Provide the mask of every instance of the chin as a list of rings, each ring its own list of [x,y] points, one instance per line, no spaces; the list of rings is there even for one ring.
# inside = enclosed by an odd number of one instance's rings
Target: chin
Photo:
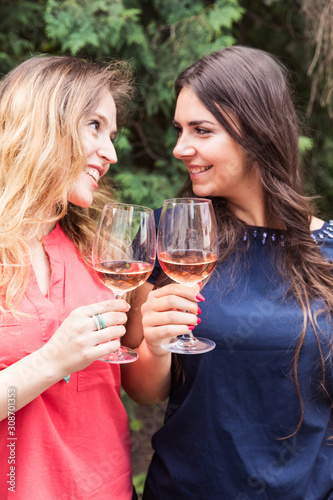
[[[71,198],[69,198],[68,201],[69,202],[73,205],[83,208],[88,208],[92,205],[93,199]]]
[[[192,185],[192,189],[194,193],[197,197],[199,197],[203,198],[213,196],[213,194],[208,190],[201,187],[195,186]]]

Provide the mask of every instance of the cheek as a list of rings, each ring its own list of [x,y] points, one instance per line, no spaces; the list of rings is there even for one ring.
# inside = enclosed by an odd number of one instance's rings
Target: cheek
[[[73,202],[71,201],[79,197],[82,189],[84,187],[85,177],[86,174],[82,172],[79,176],[73,183],[71,188],[68,194],[68,201]]]
[[[72,186],[72,187],[68,194],[67,199],[67,201],[71,203],[76,204],[76,200],[78,196],[77,190],[78,191],[76,183]]]
[[[83,146],[86,157],[89,157],[92,153],[93,155],[94,147],[94,142],[92,138],[88,132],[84,132],[82,138]]]
[[[241,150],[238,148],[229,148],[224,149],[229,152],[223,157],[223,156],[220,157],[219,166],[219,175],[226,178],[231,182],[246,175],[246,163],[246,156],[243,150]]]
[[[225,173],[230,179],[230,181],[231,181],[238,178],[243,176],[245,172],[243,162],[240,161],[236,159],[232,159],[227,166]]]

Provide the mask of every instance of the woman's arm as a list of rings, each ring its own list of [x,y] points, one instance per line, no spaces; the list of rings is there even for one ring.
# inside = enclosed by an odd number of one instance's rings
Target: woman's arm
[[[146,283],[137,289],[133,302],[126,327],[127,332],[124,338],[124,344],[130,347],[137,348],[139,359],[133,363],[122,365],[122,385],[131,398],[140,404],[147,405],[164,400],[168,397],[171,385],[171,353],[160,347],[162,340],[184,334],[188,332],[188,325],[196,325],[198,321],[197,316],[198,312],[197,295],[199,291],[199,284],[191,288],[176,284],[172,284],[152,291],[152,284]]]
[[[125,331],[124,325],[127,319],[127,313],[130,306],[123,300],[109,300],[74,309],[50,339],[43,347],[0,371],[0,421],[8,417],[8,388],[14,387],[16,396],[15,407],[16,411],[28,404],[44,391],[67,375],[85,368],[100,357],[115,351],[121,345],[117,338],[123,335]],[[96,332],[96,324],[92,315],[102,313],[106,328]]]

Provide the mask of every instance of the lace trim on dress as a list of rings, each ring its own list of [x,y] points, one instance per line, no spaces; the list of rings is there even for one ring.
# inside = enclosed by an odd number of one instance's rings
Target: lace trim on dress
[[[243,241],[246,242],[250,238],[257,241],[261,241],[261,245],[265,245],[268,241],[276,244],[280,244],[281,246],[285,246],[285,236],[284,232],[280,230],[276,230],[268,228],[261,228],[253,226],[249,226],[246,230],[243,235]],[[333,239],[333,220],[328,221],[330,222],[325,222],[322,228],[318,230],[313,231],[311,234],[312,239],[319,245],[323,243],[327,239]]]
[[[326,238],[333,239],[333,220],[330,220],[328,224],[324,224],[323,228],[312,233],[311,235],[313,239],[317,244],[321,244],[325,239]]]
[[[285,244],[285,236],[282,231],[270,229],[249,227],[243,234],[243,241],[246,242],[250,237],[254,240],[261,241],[261,244],[264,245],[269,241],[274,243],[278,243],[282,246],[286,245]]]

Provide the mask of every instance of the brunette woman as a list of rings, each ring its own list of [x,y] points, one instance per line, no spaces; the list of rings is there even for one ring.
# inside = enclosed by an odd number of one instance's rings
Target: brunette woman
[[[125,371],[136,370],[138,375],[124,380],[128,391],[140,402],[145,404],[169,397],[164,426],[153,437],[154,454],[146,482],[144,500],[321,500],[333,498],[333,448],[329,441],[332,434],[330,423],[333,391],[332,365],[333,247],[333,224],[316,218],[310,201],[304,194],[298,147],[299,129],[285,68],[269,54],[252,48],[237,46],[209,54],[181,73],[176,82],[177,101],[174,122],[179,137],[173,154],[183,162],[190,175],[182,196],[210,197],[213,201],[219,228],[221,254],[215,272],[201,292],[174,284],[163,286],[163,279],[158,279],[155,292],[152,284],[145,284],[137,293],[137,302],[132,309],[134,321],[142,306],[144,340],[139,348],[140,360]],[[202,297],[200,322],[193,334],[216,341],[216,348],[208,353],[197,355],[172,355],[160,347],[161,340],[185,333],[188,325],[197,325],[198,302]]]

